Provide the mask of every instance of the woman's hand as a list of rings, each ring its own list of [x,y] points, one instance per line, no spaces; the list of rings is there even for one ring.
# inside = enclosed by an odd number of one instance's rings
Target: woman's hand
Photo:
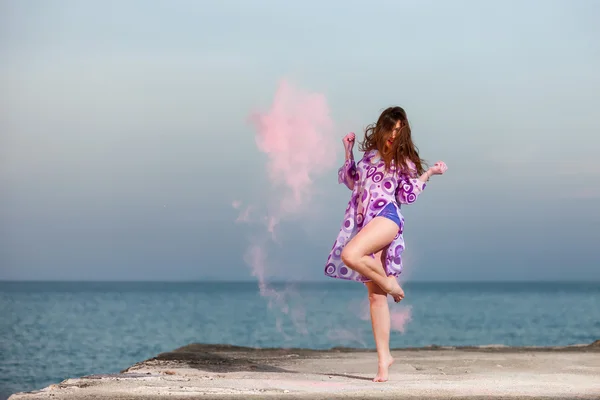
[[[352,132],[350,132],[342,139],[344,147],[347,156],[348,155],[352,153],[352,152],[355,141],[355,134]]]
[[[430,175],[441,175],[446,172],[448,168],[444,162],[442,161],[438,161],[431,167],[430,167],[428,171]]]

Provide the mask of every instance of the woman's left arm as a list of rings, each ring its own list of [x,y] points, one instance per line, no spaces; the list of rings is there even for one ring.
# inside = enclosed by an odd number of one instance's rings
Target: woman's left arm
[[[418,178],[413,178],[409,176],[401,176],[398,181],[398,185],[395,193],[396,201],[401,204],[409,204],[414,203],[426,187],[426,183],[432,175],[442,174],[447,170],[447,166],[442,162],[440,161],[430,168]],[[410,169],[414,172],[414,176],[417,175],[413,165]]]

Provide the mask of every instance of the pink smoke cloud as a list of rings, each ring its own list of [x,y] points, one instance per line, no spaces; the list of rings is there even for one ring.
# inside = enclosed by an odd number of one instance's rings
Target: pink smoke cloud
[[[292,308],[289,303],[295,293],[288,287],[282,290],[277,290],[267,283],[269,276],[267,254],[268,245],[277,244],[276,228],[283,218],[310,209],[313,191],[312,184],[315,177],[328,171],[335,164],[335,139],[333,133],[333,122],[329,115],[329,110],[324,94],[310,93],[293,86],[285,80],[280,82],[271,106],[266,112],[253,112],[249,119],[256,130],[256,142],[258,149],[268,156],[267,172],[270,180],[271,192],[275,192],[276,201],[263,218],[265,231],[258,237],[262,238],[250,246],[245,256],[245,260],[257,280],[261,296],[268,299],[269,308],[279,311],[276,321],[276,328],[284,335],[281,317],[289,318],[297,332],[306,334],[306,312],[296,301]],[[250,222],[250,211],[255,212],[256,207],[249,206],[238,215],[237,222]],[[232,206],[236,209],[240,209],[242,205],[240,201],[235,201]],[[272,196],[264,201],[271,202]]]
[[[277,306],[282,312],[286,314],[289,312],[289,308],[285,299],[285,294],[272,289],[268,284],[267,279],[267,261],[266,252],[262,246],[254,244],[256,245],[251,245],[246,254],[245,260],[252,270],[252,275],[256,277],[259,285],[260,294],[269,299],[269,307]]]
[[[275,233],[275,229],[278,223],[279,223],[279,219],[277,217],[273,216],[269,216],[266,218],[267,228],[268,232],[271,234],[273,240],[276,240]]]
[[[311,185],[314,177],[335,165],[335,142],[333,134],[333,122],[329,114],[329,109],[324,95],[319,93],[309,93],[299,89],[284,80],[280,84],[275,94],[272,106],[266,113],[253,113],[250,118],[257,130],[256,141],[259,150],[267,154],[269,159],[268,168],[269,176],[273,184],[283,187],[286,192],[282,198],[281,211],[285,213],[299,212],[300,206],[310,201]]]
[[[404,308],[398,309],[390,309],[390,315],[391,329],[398,332],[405,333],[406,325],[411,321],[412,317],[412,308],[409,306],[405,306]]]
[[[412,317],[412,308],[409,306],[404,306],[401,304],[397,304],[393,302],[392,298],[388,295],[388,303],[390,303],[390,318],[391,330],[400,332],[404,334],[406,327],[407,323],[411,321]],[[368,321],[371,319],[370,312],[370,305],[368,300],[364,300],[361,305],[360,310],[361,310],[360,317],[363,321]]]
[[[252,206],[248,206],[242,211],[241,211],[236,220],[236,222],[249,222],[251,221],[250,214],[252,210],[253,212],[253,208]]]

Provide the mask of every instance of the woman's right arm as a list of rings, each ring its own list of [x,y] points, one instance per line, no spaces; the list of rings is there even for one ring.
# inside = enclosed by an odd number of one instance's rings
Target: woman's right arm
[[[338,183],[344,183],[350,190],[354,190],[354,184],[357,178],[356,164],[354,160],[353,153],[353,148],[355,137],[354,133],[349,133],[342,140],[344,145],[345,155],[345,161],[342,167],[338,171]]]
[[[350,190],[354,190],[354,186],[357,176],[355,160],[347,158],[345,162],[342,166],[338,171],[338,183],[342,183],[346,185]]]

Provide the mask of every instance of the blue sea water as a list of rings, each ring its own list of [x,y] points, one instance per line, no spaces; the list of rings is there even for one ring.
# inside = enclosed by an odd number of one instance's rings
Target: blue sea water
[[[362,284],[332,281],[323,283],[273,284],[278,296],[262,297],[255,283],[225,283],[221,282],[173,283],[0,282],[0,400],[15,392],[38,389],[67,378],[89,374],[118,372],[136,362],[190,343],[221,343],[260,347],[299,347],[325,349],[337,346],[374,347],[369,321],[364,319],[365,289]],[[411,347],[432,345],[477,345],[492,344],[545,346],[590,343],[600,338],[600,283],[409,283],[403,285],[407,298],[398,305],[391,305],[393,311],[410,311],[411,317],[403,332],[393,332],[391,339],[391,347]]]

